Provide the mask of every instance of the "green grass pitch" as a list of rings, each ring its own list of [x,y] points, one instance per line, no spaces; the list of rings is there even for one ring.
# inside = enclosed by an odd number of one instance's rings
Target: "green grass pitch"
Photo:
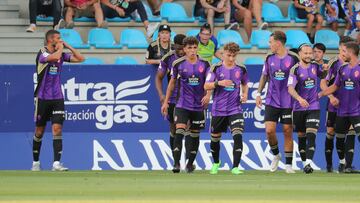
[[[265,171],[247,171],[243,174],[237,176],[231,175],[229,171],[220,171],[218,175],[209,175],[207,171],[196,171],[192,174],[181,173],[176,175],[169,171],[77,171],[59,172],[43,171],[39,172],[23,171],[0,171],[0,202],[22,202],[26,203],[43,202],[81,202],[85,203],[126,202],[212,202],[216,203],[227,202],[300,202],[304,203],[311,202],[360,202],[360,174],[329,174],[324,172],[316,171],[312,174],[305,174],[299,171],[295,174],[285,174],[283,170],[272,173]]]

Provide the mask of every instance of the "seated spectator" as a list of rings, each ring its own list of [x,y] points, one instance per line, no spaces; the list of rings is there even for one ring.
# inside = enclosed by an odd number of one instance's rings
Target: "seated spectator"
[[[105,17],[110,18],[119,17],[123,18],[130,17],[133,12],[137,11],[145,27],[146,33],[149,38],[151,38],[154,32],[157,28],[159,25],[159,23],[149,23],[147,14],[146,13],[143,3],[139,0],[101,0],[103,12]]]
[[[162,3],[167,2],[171,2],[174,0],[161,0],[159,4],[158,1],[159,0],[147,0],[148,4],[152,11],[152,14],[155,16],[160,16],[160,8]]]
[[[80,17],[88,17],[93,18],[94,16],[97,23],[97,27],[103,28],[107,28],[107,24],[104,20],[103,12],[102,11],[99,0],[65,0],[66,11],[65,12],[65,21],[66,23],[65,27],[70,29],[74,27],[73,16]]]
[[[326,48],[324,44],[320,43],[315,43],[313,47],[314,61],[319,64],[324,65],[322,64],[327,64],[328,62],[328,60],[324,59],[325,51],[326,53]]]
[[[211,63],[214,56],[220,59],[222,59],[222,55],[221,51],[217,49],[218,44],[217,40],[212,34],[210,25],[206,22],[205,24],[201,26],[199,34],[196,37],[199,42],[198,47],[198,55],[203,59]]]
[[[360,29],[360,0],[356,0],[358,1],[355,1],[353,7],[354,9],[352,21],[352,28],[349,36],[357,41],[357,42],[360,46],[360,33],[359,35]]]
[[[196,0],[195,4],[194,15],[196,17],[200,16],[207,19],[207,23],[211,26],[211,32],[214,33],[214,18],[217,18],[224,17],[225,29],[227,29],[230,25],[230,17],[231,13],[230,4],[230,0]]]
[[[161,61],[162,57],[166,55],[169,51],[174,49],[170,39],[171,35],[171,27],[165,24],[164,25],[160,25],[158,31],[158,39],[152,42],[148,47],[146,56],[145,60],[146,64],[152,64],[156,65],[160,64],[160,59]]]
[[[232,12],[232,16],[238,23],[243,22],[246,34],[247,34],[247,39],[244,40],[246,44],[250,41],[252,30],[252,21],[254,15],[260,30],[261,28],[262,30],[267,29],[268,25],[267,23],[262,21],[261,14],[261,8],[262,0],[242,0],[244,1],[240,2],[237,0],[232,0],[232,7],[231,5]]]
[[[314,41],[314,34],[319,30],[322,28],[323,18],[321,14],[320,13],[319,0],[294,0],[294,4],[297,10],[298,16],[301,19],[308,19],[306,30],[306,32],[312,44]],[[312,27],[315,19],[317,23],[315,27],[315,31],[312,35]]]
[[[247,43],[250,40],[252,31],[252,23],[253,15],[255,18],[259,29],[264,30],[268,28],[268,23],[264,22],[263,22],[261,13],[262,11],[262,0],[244,0],[240,1],[236,0],[232,0],[232,15],[234,19],[238,22],[243,22],[246,34],[248,39],[244,41]]]
[[[59,29],[61,23],[62,24],[63,24],[64,20],[61,20],[61,10],[62,8],[60,0],[29,0],[29,12],[30,24],[29,26],[26,30],[26,32],[35,32],[36,28],[36,18],[38,15],[51,16],[54,18],[53,23],[53,28],[55,29]]]
[[[342,19],[346,21],[346,25],[344,35],[346,36],[350,34],[350,30],[352,26],[352,9],[350,4],[348,0],[325,0],[325,16],[328,23],[329,23],[332,30],[337,32],[338,30],[338,19]]]

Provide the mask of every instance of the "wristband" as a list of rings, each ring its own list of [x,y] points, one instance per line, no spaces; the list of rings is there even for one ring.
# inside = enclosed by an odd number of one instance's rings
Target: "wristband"
[[[261,94],[262,93],[257,92],[256,95],[257,96],[259,96],[260,98]]]
[[[216,81],[215,80],[214,85],[215,88],[219,86],[218,81]]]

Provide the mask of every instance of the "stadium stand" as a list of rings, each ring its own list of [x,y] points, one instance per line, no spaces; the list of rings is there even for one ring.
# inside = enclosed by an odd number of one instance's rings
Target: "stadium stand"
[[[129,56],[122,56],[124,57],[119,57],[115,59],[115,64],[128,64],[135,65],[139,63],[133,58],[134,57]]]
[[[145,36],[140,30],[134,29],[126,29],[121,32],[120,41],[121,45],[124,46],[125,46],[131,49],[132,48],[146,49],[148,47],[148,43]]]
[[[0,32],[0,59],[3,64],[12,64],[16,63],[23,64],[34,64],[34,57],[39,49],[43,44],[43,38],[46,30],[50,29],[52,25],[52,21],[39,21],[37,25],[37,29],[35,33],[25,33],[25,29],[29,24],[28,15],[28,4],[23,2],[23,0],[0,0]],[[110,39],[106,42],[111,45],[101,46],[98,42],[98,46],[85,47],[79,50],[87,57],[94,57],[101,58],[106,64],[113,64],[117,57],[126,56],[133,56],[140,64],[144,62],[146,49],[142,48],[131,48],[119,45],[122,31],[128,29],[136,29],[144,33],[143,24],[137,20],[127,19],[128,22],[116,22],[108,19],[109,27],[106,32]],[[280,30],[286,31],[291,30],[305,30],[306,24],[302,22],[297,22],[291,17],[289,1],[285,0],[279,0],[275,6],[275,3],[272,7],[276,6],[280,10],[283,17],[291,19],[291,21],[285,22],[269,22],[269,31]],[[249,49],[241,49],[238,60],[242,62],[248,57],[259,57],[264,58],[268,52],[266,41],[264,38],[262,42],[263,47],[254,43],[253,39]],[[82,43],[93,42],[90,39],[90,33],[96,27],[96,23],[92,19],[92,22],[81,22],[77,21],[75,31],[80,35]],[[170,25],[174,33],[186,33],[191,30],[198,30],[202,23],[196,18],[194,22],[179,23],[171,21]],[[191,18],[193,15],[193,6],[194,4],[192,0],[179,0],[175,2],[186,12],[186,16]],[[224,27],[223,21],[215,21],[215,37]],[[332,50],[328,46],[327,57],[331,57],[336,55],[336,50]],[[238,36],[246,36],[242,24],[240,24],[240,31]],[[256,39],[257,31],[256,23],[253,23],[253,34]],[[342,33],[344,29],[344,23],[339,23],[339,33]],[[162,19],[163,24],[167,22],[167,19]],[[321,41],[318,36],[315,41]],[[148,44],[152,39],[147,39]]]

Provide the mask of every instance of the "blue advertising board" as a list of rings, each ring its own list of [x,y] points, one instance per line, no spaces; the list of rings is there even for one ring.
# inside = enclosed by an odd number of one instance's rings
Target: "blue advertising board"
[[[63,162],[72,169],[81,170],[162,170],[171,169],[172,165],[171,151],[168,144],[168,123],[160,113],[160,103],[155,87],[155,80],[156,70],[153,66],[143,65],[69,65],[62,68],[62,89],[65,97],[66,119],[64,126],[64,147]],[[0,153],[1,158],[0,169],[29,169],[32,160],[31,148],[34,126],[33,118],[34,106],[33,91],[36,85],[35,67],[31,65],[0,65],[0,76],[0,135],[5,142],[0,142],[0,147],[5,153]],[[245,129],[244,138],[245,146],[241,166],[246,169],[268,170],[272,156],[266,140],[263,120],[264,116],[264,109],[255,108],[255,99],[262,66],[249,66],[248,69],[250,81],[249,86],[249,101],[244,105]],[[197,161],[198,169],[209,169],[211,165],[211,154],[209,149],[210,137],[207,126],[201,136],[201,143]],[[322,125],[317,141],[317,148],[315,160],[316,168],[324,168],[324,130],[325,112],[322,111],[321,118]],[[49,128],[45,136],[41,157],[43,169],[49,169],[52,158],[51,136]],[[232,151],[231,152],[232,140],[231,135],[224,135],[221,158],[226,170],[231,165]],[[296,134],[294,134],[294,163],[295,168],[301,168],[301,162],[297,151]],[[282,133],[277,133],[281,146],[283,142]],[[322,110],[325,109],[325,99],[322,103]],[[278,127],[278,132],[283,131]],[[279,167],[284,167],[283,162]],[[209,112],[206,118],[210,118]]]

